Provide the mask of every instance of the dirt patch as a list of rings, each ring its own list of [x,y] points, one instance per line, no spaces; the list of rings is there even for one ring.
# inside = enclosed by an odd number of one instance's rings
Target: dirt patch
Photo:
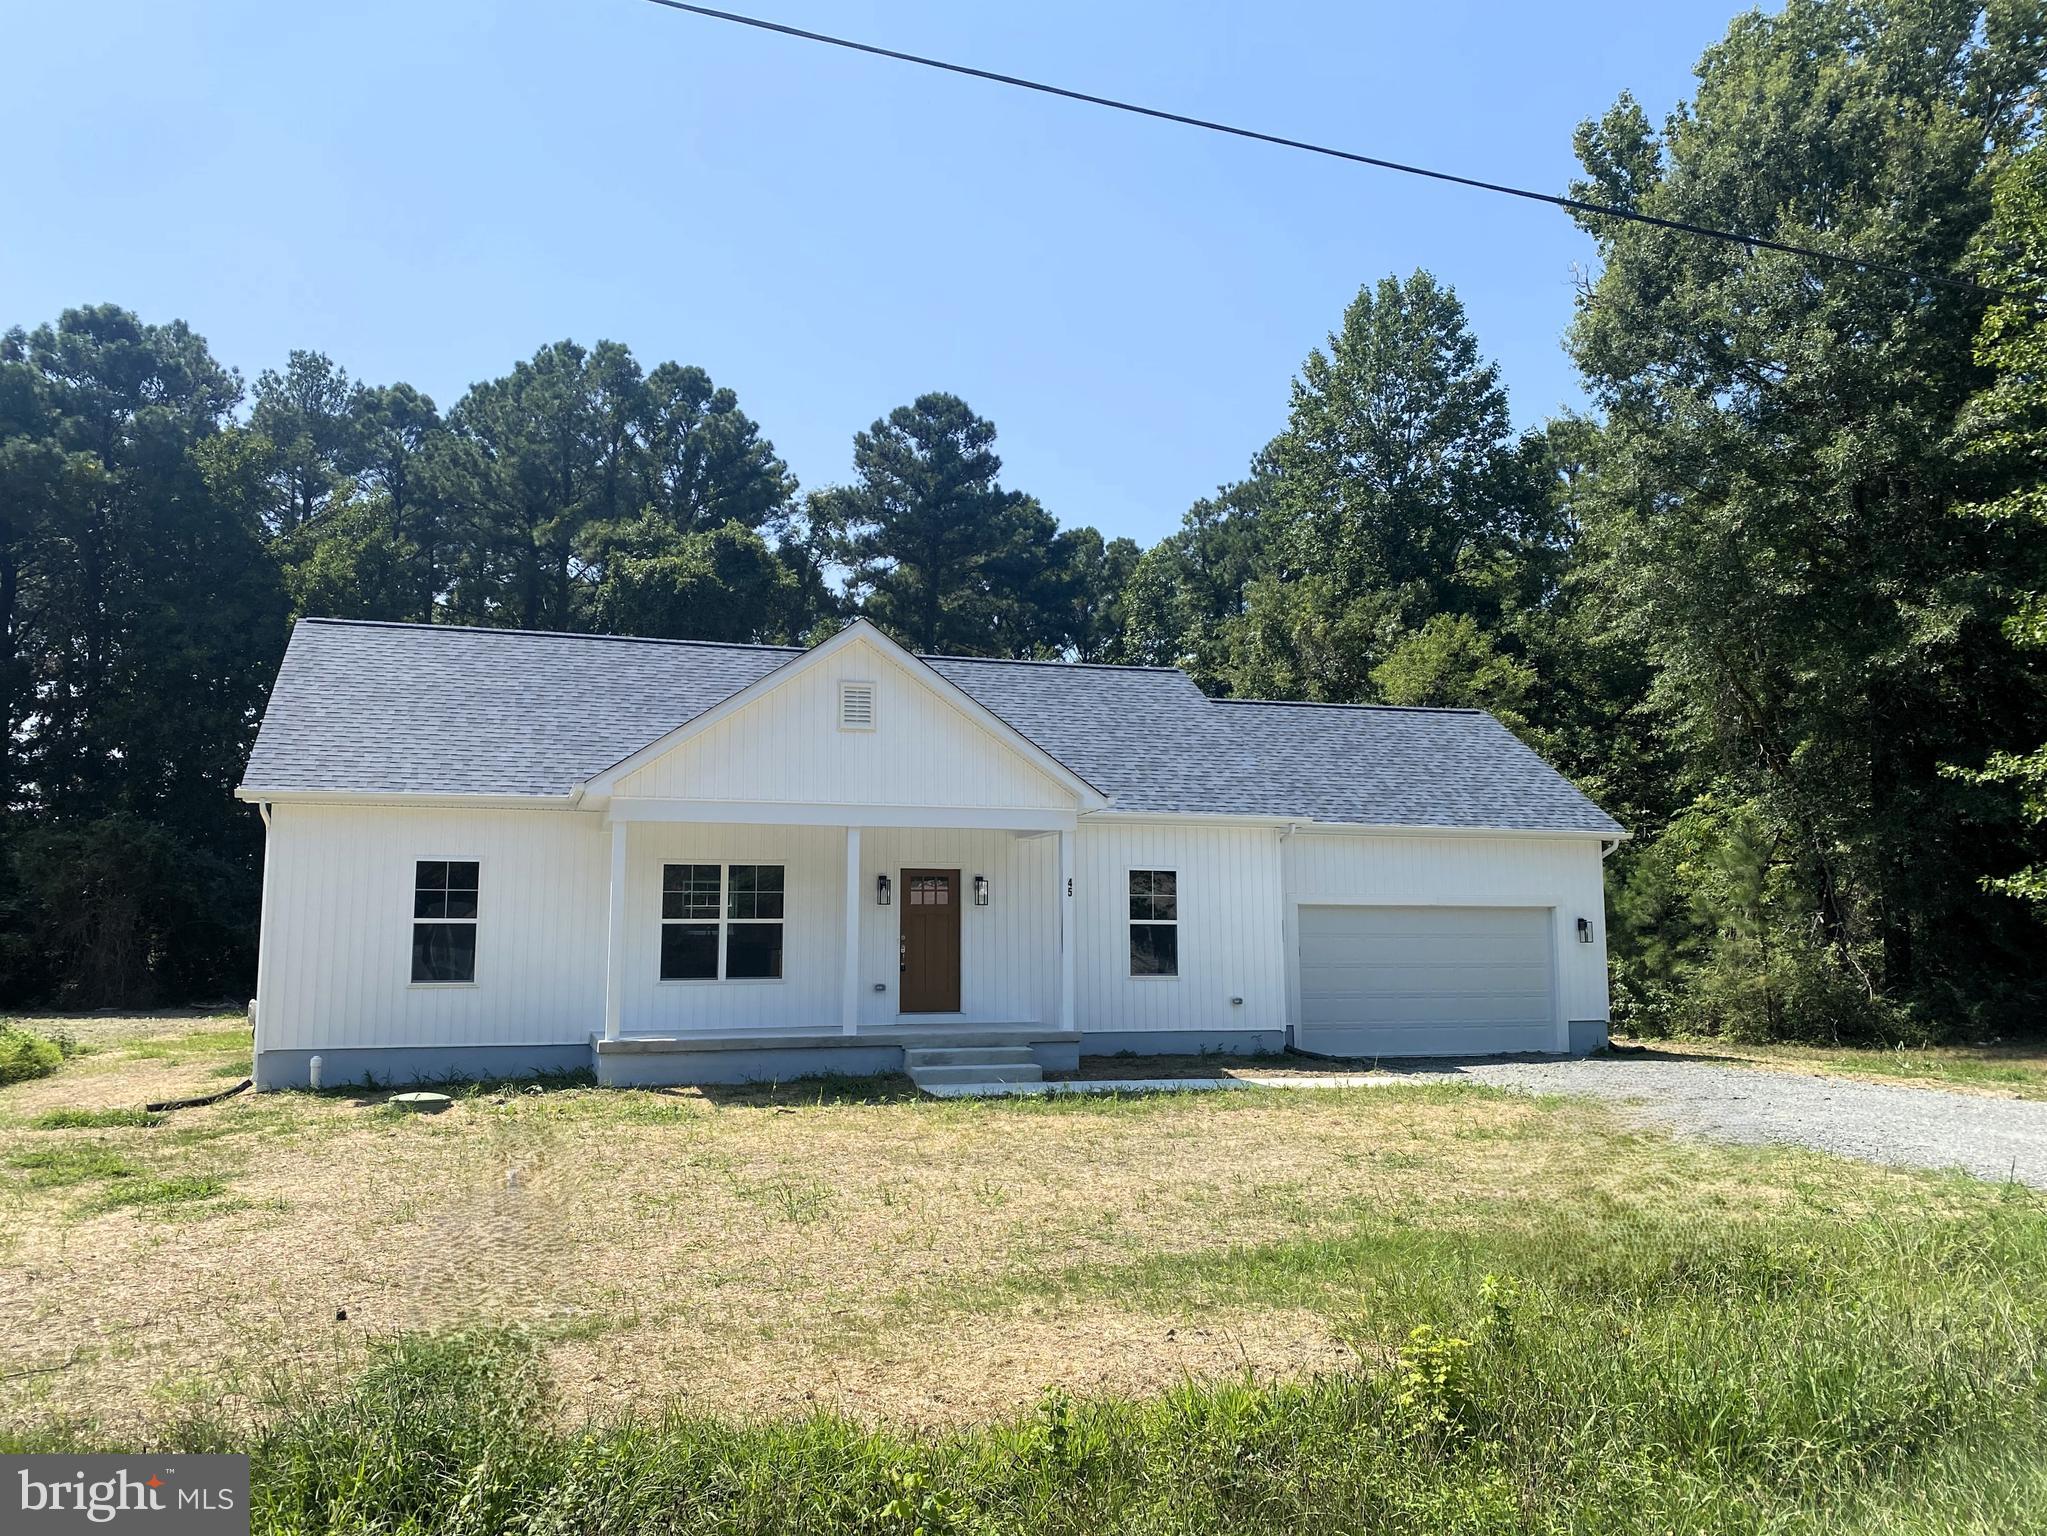
[[[689,1321],[555,1347],[550,1360],[570,1413],[616,1411],[671,1397],[694,1409],[754,1419],[824,1409],[867,1421],[936,1428],[968,1424],[1026,1409],[1053,1388],[1077,1394],[1147,1394],[1193,1379],[1235,1376],[1261,1381],[1349,1371],[1361,1365],[1360,1355],[1315,1314],[1301,1311],[1206,1312],[1198,1321],[1102,1307],[1060,1307],[1031,1313],[908,1321],[851,1356],[800,1335],[734,1342],[698,1331]]]

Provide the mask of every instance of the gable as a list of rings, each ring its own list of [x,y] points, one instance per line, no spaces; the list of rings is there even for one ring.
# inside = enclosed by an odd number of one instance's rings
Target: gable
[[[940,690],[944,685],[922,677],[866,637],[859,637],[768,685],[734,711],[623,774],[611,791],[614,799],[666,799],[932,806],[1073,809],[1077,796]],[[842,685],[871,685],[871,727],[847,730],[840,724]]]

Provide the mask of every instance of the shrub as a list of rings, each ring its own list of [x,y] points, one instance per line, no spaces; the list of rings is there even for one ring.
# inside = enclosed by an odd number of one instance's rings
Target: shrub
[[[44,1077],[54,1073],[62,1063],[64,1054],[58,1042],[14,1025],[0,1024],[0,1085]]]

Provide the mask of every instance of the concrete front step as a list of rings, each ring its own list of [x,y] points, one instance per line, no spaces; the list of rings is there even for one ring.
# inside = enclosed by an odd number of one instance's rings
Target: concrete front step
[[[928,1066],[980,1064],[985,1065],[1020,1065],[1034,1062],[1033,1053],[1027,1045],[1009,1046],[947,1047],[905,1047],[905,1068],[911,1070]]]
[[[1042,1081],[1042,1068],[1035,1062],[1028,1059],[1022,1062],[993,1064],[977,1063],[915,1066],[909,1069],[909,1077],[920,1088],[927,1089],[943,1085],[971,1085],[995,1083],[1025,1083]]]

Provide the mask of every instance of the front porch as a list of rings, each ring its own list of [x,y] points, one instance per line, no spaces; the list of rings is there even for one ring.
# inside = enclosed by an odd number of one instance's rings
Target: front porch
[[[858,1075],[905,1070],[906,1051],[993,1050],[1044,1069],[1070,1068],[1079,1056],[1071,912],[1075,817],[1054,810],[788,805],[741,807],[615,799],[604,809],[611,846],[604,1015],[591,1043],[598,1082],[618,1086],[782,1080],[828,1072]]]
[[[599,1085],[622,1087],[788,1081],[827,1073],[857,1076],[904,1072],[924,1062],[943,1065],[961,1054],[978,1061],[992,1056],[1026,1058],[1042,1071],[1072,1071],[1079,1062],[1079,1033],[1026,1025],[864,1025],[850,1035],[840,1030],[763,1030],[734,1035],[592,1037],[593,1063]]]

